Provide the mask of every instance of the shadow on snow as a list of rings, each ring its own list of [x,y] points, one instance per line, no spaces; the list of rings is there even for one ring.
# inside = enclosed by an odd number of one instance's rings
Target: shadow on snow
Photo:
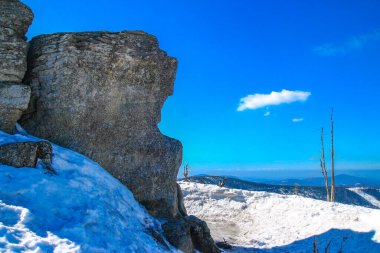
[[[324,233],[316,236],[318,252],[324,253],[327,245],[331,240],[328,252],[331,253],[336,253],[340,252],[345,253],[380,253],[380,243],[375,242],[373,239],[376,231],[364,232],[358,232],[347,229],[340,230],[338,229],[332,229]],[[313,253],[313,248],[314,236],[290,243],[292,244],[274,247],[267,249],[261,249],[249,247],[234,247],[231,252],[240,252],[277,253]]]

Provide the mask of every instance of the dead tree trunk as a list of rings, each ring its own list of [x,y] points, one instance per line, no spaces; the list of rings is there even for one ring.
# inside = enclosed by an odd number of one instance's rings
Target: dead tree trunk
[[[334,128],[333,111],[332,109],[331,116],[331,120],[330,118],[331,124],[331,201],[334,202],[335,200],[335,176],[334,165],[335,167],[334,160]]]
[[[188,178],[189,172],[189,168],[187,163],[184,167],[183,174],[186,182],[190,181],[189,180]]]
[[[325,157],[324,142],[324,130],[322,127],[321,132],[321,149],[322,147],[320,162],[321,167],[324,180],[326,191],[326,200],[329,201],[330,201],[330,197],[328,179],[328,173],[326,167]]]

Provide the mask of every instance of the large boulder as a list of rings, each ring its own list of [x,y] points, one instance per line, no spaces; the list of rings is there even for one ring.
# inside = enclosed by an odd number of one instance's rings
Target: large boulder
[[[27,6],[17,0],[0,0],[0,130],[11,133],[14,128],[17,121],[20,117],[23,111],[27,108],[30,97],[30,87],[21,84],[27,68],[27,57],[28,44],[25,35],[33,19],[33,13]]]
[[[177,65],[176,59],[169,56],[158,47],[158,42],[155,37],[139,31],[105,32],[63,33],[38,36],[31,41],[28,57],[29,66],[24,83],[31,86],[32,94],[30,105],[21,122],[22,126],[30,133],[81,153],[95,160],[130,189],[136,198],[155,216],[166,218],[179,217],[176,179],[182,156],[182,146],[180,142],[161,134],[157,126],[160,120],[161,109],[167,97],[172,94]]]

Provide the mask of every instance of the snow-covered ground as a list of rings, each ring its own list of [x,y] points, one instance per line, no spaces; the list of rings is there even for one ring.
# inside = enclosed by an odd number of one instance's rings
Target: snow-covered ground
[[[362,190],[366,188],[358,187],[353,187],[355,188],[350,188],[348,189],[356,193],[360,196],[366,200],[374,206],[380,208],[380,201],[378,200],[373,196],[364,192],[364,191]]]
[[[87,158],[72,151],[53,145],[53,166],[59,175],[51,175],[45,174],[41,166],[37,168],[14,168],[0,164],[0,252],[90,252],[129,252],[166,252],[165,248],[155,241],[147,230],[159,230],[159,223],[149,215],[145,209],[137,203],[128,189],[115,179],[96,163]],[[35,137],[19,135],[9,135],[0,131],[0,144],[18,141],[37,141]]]
[[[224,238],[230,243],[236,246],[232,252],[312,252],[314,236],[316,236],[319,252],[324,252],[325,246],[331,241],[329,252],[337,252],[342,248],[343,253],[355,252],[353,253],[371,253],[380,252],[380,210],[356,206],[328,202],[292,195],[285,195],[256,191],[250,191],[231,189],[210,185],[186,182],[180,182],[184,195],[185,205],[189,214],[195,215],[207,222],[215,239],[220,241]]]
[[[0,164],[0,252],[148,252],[166,252],[167,250],[153,239],[148,230],[161,231],[159,222],[150,216],[143,207],[136,202],[130,191],[93,161],[72,151],[53,145],[53,166],[59,175],[46,175],[40,165],[36,168],[14,168]],[[224,238],[236,247],[230,252],[312,252],[314,235],[319,247],[319,252],[324,252],[324,247],[331,241],[329,252],[337,252],[341,247],[343,253],[358,252],[372,253],[380,251],[380,210],[315,200],[294,195],[284,195],[264,192],[239,190],[195,183],[181,182],[186,207],[189,214],[193,214],[207,221],[215,239],[220,240]],[[17,141],[38,141],[33,136],[11,135],[0,132],[0,144]],[[360,189],[352,189],[363,197],[366,197]]]

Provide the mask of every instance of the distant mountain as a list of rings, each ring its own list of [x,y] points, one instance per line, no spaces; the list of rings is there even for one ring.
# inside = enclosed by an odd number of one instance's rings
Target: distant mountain
[[[371,179],[352,176],[350,175],[343,174],[335,176],[335,185],[338,186],[363,187],[380,187],[380,181],[378,180]],[[311,177],[313,178],[297,179],[274,180],[265,180],[265,183],[279,185],[292,185],[297,184],[301,186],[324,186],[324,181],[322,177]],[[331,178],[329,178],[329,182],[331,182]]]
[[[322,182],[322,186],[308,186],[300,185],[296,187],[294,185],[294,181],[288,181],[289,185],[281,184],[275,184],[263,183],[246,181],[239,179],[230,177],[214,176],[205,175],[201,176],[193,176],[188,178],[190,182],[218,185],[224,178],[224,187],[235,189],[238,189],[254,191],[263,191],[288,195],[299,195],[305,197],[322,200],[326,200],[326,192]],[[348,189],[348,186],[337,186],[335,189],[335,200],[339,203],[363,206],[373,208],[379,208],[372,203],[353,191]],[[379,188],[372,187],[372,188],[365,189],[366,193],[377,199],[379,198]],[[178,180],[183,182],[183,179]]]

